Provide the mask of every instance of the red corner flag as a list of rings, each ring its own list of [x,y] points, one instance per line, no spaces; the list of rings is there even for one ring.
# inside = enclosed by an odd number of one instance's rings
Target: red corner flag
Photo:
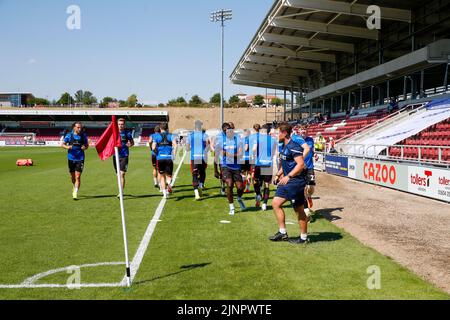
[[[116,116],[112,116],[112,121],[111,123],[96,144],[96,149],[102,161],[106,160],[115,154],[115,147],[121,147],[121,139],[119,133],[118,124],[117,126]]]

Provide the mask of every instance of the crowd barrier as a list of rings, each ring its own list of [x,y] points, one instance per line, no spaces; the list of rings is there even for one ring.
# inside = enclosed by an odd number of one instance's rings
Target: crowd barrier
[[[450,203],[450,170],[446,169],[442,169],[430,166],[422,166],[405,163],[399,163],[387,161],[375,160],[352,157],[333,155],[325,155],[325,171],[330,174],[342,176],[364,182],[394,189]]]

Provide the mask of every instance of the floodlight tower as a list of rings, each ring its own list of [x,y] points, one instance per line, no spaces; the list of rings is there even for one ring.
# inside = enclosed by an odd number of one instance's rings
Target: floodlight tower
[[[220,128],[221,128],[224,122],[224,31],[225,23],[223,23],[227,20],[231,20],[232,18],[232,10],[226,10],[222,9],[217,11],[211,13],[211,14],[210,18],[211,22],[221,22],[222,32],[222,43],[221,41],[222,49],[222,71],[221,75],[222,79],[221,98],[220,104],[221,108],[221,119]]]

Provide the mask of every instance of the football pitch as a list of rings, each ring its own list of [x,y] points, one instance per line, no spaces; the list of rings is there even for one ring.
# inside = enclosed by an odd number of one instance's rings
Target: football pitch
[[[413,274],[392,260],[363,245],[350,235],[320,216],[310,226],[311,243],[306,246],[297,246],[287,243],[272,243],[267,238],[278,230],[272,211],[263,212],[255,210],[253,194],[245,195],[248,211],[230,217],[225,197],[221,196],[218,182],[209,167],[204,200],[198,202],[194,201],[189,165],[182,165],[177,178],[174,195],[165,203],[161,216],[153,220],[162,199],[161,195],[153,185],[149,152],[146,148],[132,148],[125,192],[125,205],[130,261],[137,255],[145,234],[150,241],[143,254],[131,288],[119,287],[125,272],[122,230],[116,178],[111,161],[101,162],[93,149],[89,149],[78,202],[71,199],[72,186],[68,175],[66,151],[56,148],[1,148],[0,153],[0,191],[1,207],[0,238],[0,299],[140,299],[163,300],[238,300],[367,299],[450,299],[447,294]],[[296,237],[299,233],[293,210],[287,207],[288,234]],[[78,266],[82,288],[78,289],[64,287],[74,274],[72,266]],[[17,168],[14,162],[20,158],[33,158],[36,167]],[[371,287],[372,270],[380,270],[376,288]],[[153,232],[149,238],[149,225]]]

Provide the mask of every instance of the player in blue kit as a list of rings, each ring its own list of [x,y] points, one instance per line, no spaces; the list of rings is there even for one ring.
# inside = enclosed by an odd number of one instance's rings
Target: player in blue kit
[[[201,199],[206,179],[207,159],[207,155],[209,147],[209,139],[207,134],[203,132],[202,127],[203,123],[200,121],[195,121],[195,128],[194,132],[189,135],[186,142],[186,150],[191,153],[191,171],[193,178],[193,184],[195,197],[196,201]]]
[[[68,164],[72,182],[73,186],[73,191],[72,196],[74,200],[78,200],[78,192],[80,188],[81,184],[81,176],[84,169],[85,156],[85,152],[89,147],[89,143],[87,135],[83,131],[83,126],[81,122],[77,122],[73,124],[71,132],[65,135],[63,142],[60,146],[68,151]]]
[[[292,127],[286,123],[282,123],[279,128],[279,141],[283,143],[283,148],[280,154],[281,168],[277,175],[278,186],[275,197],[272,203],[279,227],[279,231],[273,236],[269,238],[272,241],[288,241],[295,244],[302,244],[308,242],[307,225],[307,218],[304,209],[304,201],[305,195],[304,190],[306,185],[305,172],[305,165],[303,157],[303,147],[291,139]],[[287,201],[290,201],[297,215],[301,232],[300,238],[296,239],[289,239],[286,229],[285,218],[285,213],[282,207]]]
[[[241,170],[243,178],[244,183],[244,187],[245,193],[249,193],[250,192],[251,180],[251,169],[252,169],[250,161],[250,155],[251,151],[250,142],[250,130],[246,129],[245,128],[244,133],[242,140],[243,153],[241,161]]]
[[[119,133],[121,140],[121,146],[119,149],[119,160],[120,172],[122,191],[125,187],[125,176],[128,170],[129,160],[129,148],[134,147],[134,141],[132,133],[130,130],[126,130],[125,126],[126,122],[125,119],[122,118],[118,120]],[[114,169],[117,174],[116,159],[114,155],[113,160]]]
[[[267,210],[267,206],[270,195],[270,185],[272,181],[274,161],[273,160],[277,150],[277,140],[268,134],[269,126],[264,124],[261,130],[257,125],[253,126],[258,128],[257,133],[251,136],[250,143],[252,151],[252,155],[254,182],[254,187],[256,195],[256,208],[261,207],[261,201],[263,200],[262,208],[263,212]],[[262,187],[264,187],[263,197],[261,191]]]
[[[156,153],[152,149],[152,145],[155,138],[156,137],[160,136],[161,130],[159,126],[155,126],[154,133],[150,135],[149,139],[149,143],[151,155],[151,159],[153,170],[153,174],[154,186],[155,188],[159,188],[159,181],[160,179],[159,174],[157,168],[157,157]]]
[[[160,125],[161,132],[160,135],[154,137],[152,145],[152,149],[157,155],[157,169],[160,175],[160,185],[162,189],[164,198],[167,199],[172,192],[172,184],[173,168],[174,166],[173,161],[177,146],[176,141],[174,136],[168,132],[168,123],[164,123]]]
[[[226,185],[226,193],[230,209],[229,214],[234,216],[235,212],[233,190],[235,185],[237,189],[237,199],[242,211],[246,210],[246,208],[242,198],[244,192],[243,183],[241,172],[241,167],[239,163],[239,158],[242,154],[243,150],[241,141],[235,134],[229,123],[224,123],[222,127],[223,132],[218,135],[215,142],[215,163],[220,165],[222,172],[222,179]],[[215,176],[217,177],[220,175],[215,164]]]

